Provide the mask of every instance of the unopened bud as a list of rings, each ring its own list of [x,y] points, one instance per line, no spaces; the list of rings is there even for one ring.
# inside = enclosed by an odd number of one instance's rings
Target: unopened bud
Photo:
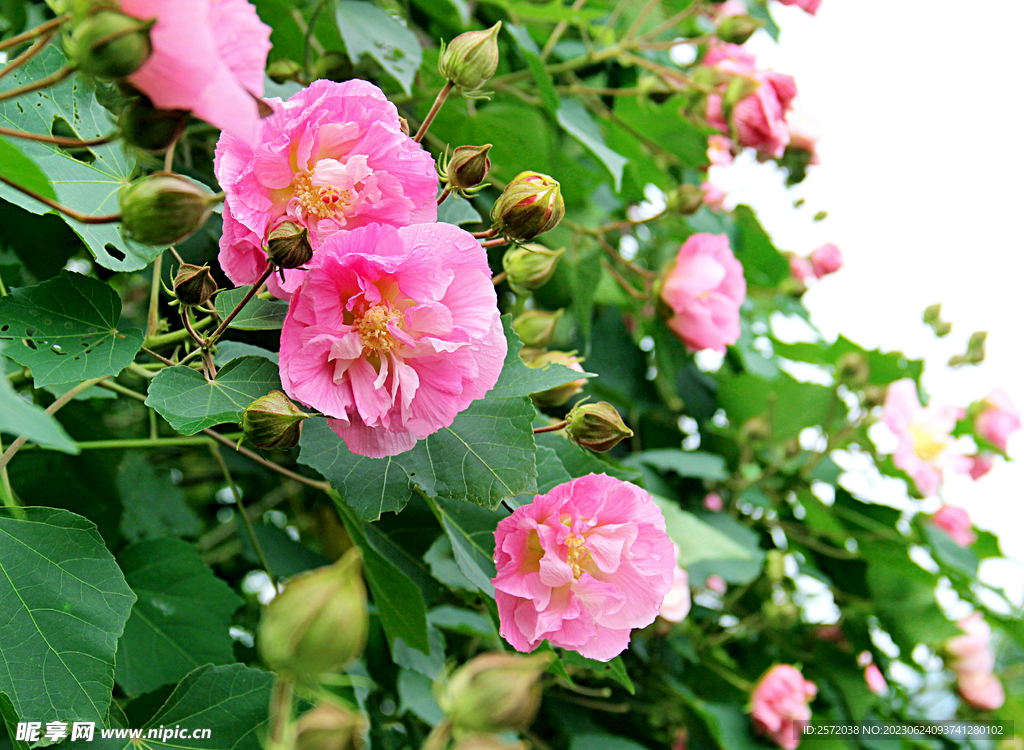
[[[941,320],[941,315],[942,303],[936,303],[926,308],[923,313],[923,320],[926,324],[931,325]]]
[[[724,42],[741,45],[745,43],[755,32],[763,26],[763,22],[751,16],[743,14],[725,18],[719,25],[715,35]]]
[[[103,10],[87,17],[75,27],[66,43],[66,50],[71,61],[80,71],[100,78],[115,79],[129,76],[141,67],[152,53],[149,31],[153,24],[112,10]]]
[[[217,290],[217,285],[207,265],[199,266],[183,263],[180,267],[173,281],[174,294],[182,305],[189,306],[197,306],[205,304]]]
[[[492,147],[491,143],[483,146],[473,146],[465,145],[457,147],[447,165],[444,176],[447,180],[448,185],[454,188],[464,190],[476,188],[483,183],[491,167],[491,163],[488,153]]]
[[[299,226],[289,221],[285,221],[271,232],[268,239],[268,253],[271,260],[280,268],[289,269],[299,268],[305,265],[312,259],[313,249],[309,240],[309,232],[307,228]]]
[[[368,629],[366,592],[361,575],[360,556],[357,548],[352,548],[339,562],[295,576],[265,609],[259,628],[259,649],[264,660],[272,670],[304,682],[316,682],[320,676],[337,670],[362,653]]]
[[[633,436],[633,432],[626,426],[615,408],[606,402],[580,404],[574,407],[566,418],[568,422],[567,430],[571,439],[581,446],[596,452],[605,452],[610,450],[624,438]]]
[[[509,283],[514,287],[526,290],[536,289],[547,283],[554,274],[559,260],[565,252],[564,248],[557,250],[551,250],[539,244],[529,244],[512,248],[503,255],[503,267],[506,272]]]
[[[740,441],[743,443],[758,442],[766,440],[771,436],[771,426],[765,418],[760,416],[749,418],[740,428]]]
[[[514,319],[512,323],[513,328],[525,346],[543,348],[550,344],[554,337],[559,322],[564,314],[564,309],[553,312],[538,310],[530,310],[526,311]]]
[[[945,321],[937,321],[932,327],[937,337],[942,338],[948,335],[952,330],[952,323]]]
[[[887,388],[883,386],[866,386],[863,391],[863,404],[865,408],[869,409],[874,407],[883,405],[887,395]]]
[[[298,81],[301,76],[303,69],[302,65],[290,59],[280,59],[271,63],[267,68],[267,76],[274,82],[281,85],[287,81]]]
[[[184,110],[167,110],[155,108],[148,100],[139,97],[123,110],[119,118],[119,131],[125,141],[141,149],[157,152],[166,150],[177,138],[187,123],[190,113]]]
[[[870,376],[870,367],[865,357],[858,352],[849,352],[840,356],[836,363],[836,374],[839,382],[852,387],[857,388],[867,383]]]
[[[438,67],[441,75],[465,92],[479,91],[496,72],[499,59],[498,34],[502,25],[500,21],[487,30],[465,32],[454,39],[446,46],[442,46]]]
[[[554,350],[537,354],[524,349],[521,354],[526,365],[534,369],[544,368],[552,364],[562,365],[579,372],[584,372],[579,359],[574,353]],[[581,392],[586,383],[586,378],[581,378],[545,391],[532,394],[531,397],[538,406],[545,407],[561,406],[574,396]]]
[[[669,193],[666,202],[667,210],[675,211],[683,215],[691,215],[697,212],[704,205],[705,191],[700,185],[684,184]]]
[[[956,367],[967,364],[977,365],[984,361],[986,353],[985,346],[988,332],[980,331],[972,334],[968,342],[966,354],[960,355],[955,355],[949,361],[949,366]]]
[[[143,244],[158,246],[175,244],[185,239],[202,227],[211,214],[213,206],[219,199],[203,186],[180,175],[162,172],[141,178],[122,188],[119,197],[123,233],[127,238]]]
[[[455,671],[437,691],[437,702],[458,730],[485,732],[520,731],[529,727],[539,710],[542,693],[540,679],[554,655],[549,653],[527,656],[504,653],[486,653],[474,658]]]
[[[363,736],[365,721],[361,715],[341,705],[331,702],[324,702],[298,717],[295,727],[296,736],[294,750],[360,750],[364,744]]]
[[[242,427],[246,438],[257,447],[267,449],[290,449],[298,444],[301,433],[302,423],[309,415],[303,412],[281,391],[275,390],[257,399],[247,406],[242,415]]]
[[[529,171],[521,173],[510,182],[493,206],[490,214],[494,229],[510,239],[526,242],[554,228],[564,216],[565,208],[559,182],[546,175]]]

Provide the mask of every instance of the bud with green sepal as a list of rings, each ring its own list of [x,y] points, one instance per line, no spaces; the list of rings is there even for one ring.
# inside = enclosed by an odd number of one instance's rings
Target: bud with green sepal
[[[756,31],[764,26],[763,22],[749,15],[741,14],[723,19],[716,31],[718,38],[725,42],[740,45],[744,44]]]
[[[570,438],[579,445],[596,452],[605,452],[610,450],[623,439],[633,436],[633,432],[625,425],[618,412],[612,405],[606,402],[577,404],[567,416],[567,432]]]
[[[987,337],[987,332],[983,331],[979,331],[972,334],[967,345],[967,350],[964,354],[951,357],[948,363],[950,367],[958,367],[969,364],[976,365],[984,361],[985,357],[985,345]]]
[[[122,137],[127,143],[148,151],[159,152],[165,151],[182,134],[191,114],[184,110],[168,110],[155,108],[148,99],[140,97],[127,106],[122,112],[119,118],[119,131]]]
[[[456,192],[465,197],[486,187],[484,181],[491,167],[489,155],[492,144],[488,144],[481,146],[475,146],[465,145],[457,147],[450,158],[438,170],[441,177],[446,183],[446,189]]]
[[[152,48],[149,33],[155,21],[146,21],[112,10],[102,10],[87,17],[75,26],[65,42],[65,49],[72,64],[81,72],[105,79],[115,79],[127,77],[141,68],[152,53]]]
[[[143,244],[158,246],[175,244],[187,238],[204,225],[212,212],[213,206],[221,200],[223,196],[214,194],[200,184],[182,176],[167,172],[161,172],[138,179],[121,189],[119,197],[123,233],[127,238]]]
[[[271,232],[268,239],[268,254],[271,260],[281,269],[293,269],[302,267],[313,258],[313,249],[309,240],[309,230],[286,220]]]
[[[499,59],[498,36],[502,23],[500,21],[489,29],[466,32],[458,36],[445,46],[443,42],[437,67],[442,76],[469,96],[479,95],[482,88],[496,72]]]
[[[508,250],[503,257],[503,266],[509,282],[515,289],[526,290],[531,290],[539,288],[548,282],[554,274],[559,260],[565,252],[564,248],[553,250],[538,244],[528,244]]]
[[[257,399],[246,407],[242,419],[242,427],[246,438],[257,447],[267,449],[289,449],[298,445],[303,422],[309,415],[303,412],[282,392],[275,390]]]
[[[691,215],[697,212],[703,205],[706,191],[700,186],[689,184],[684,184],[669,192],[666,198],[666,212],[676,212],[683,215]]]
[[[514,241],[527,242],[557,226],[564,216],[565,207],[558,182],[549,176],[540,173],[527,171],[519,174],[510,182],[493,206],[490,215],[495,231]]]
[[[368,629],[366,590],[362,579],[359,551],[354,547],[337,563],[295,576],[285,586],[283,591],[265,608],[259,628],[258,646],[263,659],[272,670],[290,679],[309,684],[318,682],[322,676],[337,671],[362,653]]]
[[[447,680],[435,687],[437,702],[458,732],[488,732],[521,731],[529,727],[535,718],[540,706],[542,692],[540,678],[554,657],[551,653],[523,656],[507,653],[485,653],[474,658],[455,671]]]
[[[539,353],[535,350],[523,349],[520,355],[526,365],[531,368],[536,369],[544,368],[552,364],[562,365],[581,373],[585,372],[581,365],[582,360],[573,352],[565,352],[555,350]],[[564,405],[569,399],[581,392],[586,383],[586,378],[581,378],[565,384],[540,392],[530,395],[536,405],[543,407],[555,407]]]
[[[338,703],[332,701],[322,703],[301,715],[295,725],[295,750],[360,750],[364,745],[363,735],[366,727],[366,722],[362,715]]]
[[[859,388],[867,384],[870,377],[870,366],[864,355],[858,352],[848,352],[839,357],[836,363],[836,377],[839,382],[853,388]]]
[[[542,348],[548,346],[554,338],[557,327],[565,311],[561,309],[554,312],[539,310],[527,310],[512,321],[513,328],[525,346],[530,347]]]
[[[936,336],[942,338],[948,335],[952,329],[952,324],[946,321],[941,318],[941,303],[936,303],[926,308],[923,314],[923,321],[932,329]]]
[[[279,59],[270,64],[267,68],[267,76],[274,82],[281,85],[287,81],[292,81],[301,82],[303,70],[303,66],[294,60],[286,59]]]
[[[217,285],[207,265],[199,266],[183,263],[180,267],[173,281],[173,287],[175,296],[182,305],[189,307],[204,305],[218,289]]]

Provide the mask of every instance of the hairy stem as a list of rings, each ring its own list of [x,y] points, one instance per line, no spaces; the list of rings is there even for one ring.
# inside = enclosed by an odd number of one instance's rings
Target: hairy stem
[[[422,141],[434,119],[446,100],[454,85],[452,81],[446,81],[445,85],[438,94],[431,108],[414,137],[414,139],[417,143]]]

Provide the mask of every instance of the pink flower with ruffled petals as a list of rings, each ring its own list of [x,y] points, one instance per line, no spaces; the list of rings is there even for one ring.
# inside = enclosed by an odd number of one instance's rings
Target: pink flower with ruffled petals
[[[457,414],[491,389],[499,376],[507,348],[485,251],[469,233],[449,224],[422,224],[401,228],[373,225],[328,236],[291,301],[281,336],[280,367],[282,384],[289,396],[329,416],[328,423],[353,453],[378,458],[411,450],[415,442],[451,424]]]
[[[782,4],[790,6],[796,6],[804,10],[810,14],[815,15],[821,4],[822,0],[779,0]]]
[[[306,228],[315,253],[331,235],[373,224],[397,227],[437,221],[436,197],[438,180],[432,156],[406,134],[397,110],[378,87],[360,79],[340,83],[320,79],[287,100],[267,99],[275,112],[262,121],[255,148],[228,134],[222,135],[216,149],[215,172],[226,194],[224,213],[225,224],[238,223],[242,228],[226,231],[221,241],[220,263],[234,284],[252,284],[259,278],[251,270],[269,233],[286,220]],[[301,284],[304,270],[286,270],[284,284],[272,275],[268,282],[273,293],[285,299]]]
[[[666,595],[661,605],[659,612],[660,617],[670,622],[681,622],[687,615],[691,608],[691,597],[688,573],[682,566],[676,565],[674,572],[672,587]],[[679,547],[673,543],[674,552],[677,559],[680,552]]]
[[[989,473],[992,469],[994,464],[994,454],[988,453],[981,453],[969,458],[971,462],[969,473],[973,480],[977,480]]]
[[[724,190],[709,181],[705,181],[700,187],[704,192],[703,203],[710,209],[716,211],[722,210],[727,196]]]
[[[895,465],[911,476],[922,495],[932,496],[942,483],[944,469],[967,474],[971,468],[971,460],[958,451],[957,441],[951,434],[958,420],[963,417],[964,411],[956,406],[932,406],[925,408],[920,403],[915,382],[904,378],[889,385],[882,416],[883,421],[896,435],[898,442],[893,458]]]
[[[190,110],[195,115],[246,143],[254,143],[260,122],[258,98],[263,95],[267,55],[271,47],[270,38],[271,29],[259,19],[255,7],[246,0],[121,0],[119,9],[126,14],[145,20],[156,19],[150,34],[152,53],[140,69],[128,77],[128,81],[160,108]]]
[[[676,559],[662,513],[649,494],[636,486],[602,474],[592,474],[560,485],[499,522],[495,535],[497,576],[493,580],[503,637],[519,652],[533,652],[545,639],[556,646],[602,661],[611,660],[628,646],[632,629],[649,625],[656,619],[663,601],[673,584]]]
[[[1021,428],[1021,420],[1019,412],[1006,393],[1001,389],[997,388],[982,402],[985,408],[975,417],[974,427],[979,435],[1005,452],[1009,437]]]
[[[751,695],[751,718],[757,730],[767,735],[784,750],[793,750],[799,745],[801,728],[812,718],[809,703],[817,695],[817,686],[804,678],[800,671],[791,665],[780,664],[773,667],[761,678]]]
[[[742,264],[735,258],[726,235],[696,234],[688,238],[681,248],[673,266],[664,279],[661,296],[674,313],[667,323],[693,352],[709,348],[723,353],[727,346],[736,342],[740,336],[739,311],[746,295],[746,286]]]
[[[970,517],[964,509],[949,505],[944,505],[931,517],[930,522],[944,531],[961,547],[968,547],[976,541],[976,537]]]
[[[992,674],[995,662],[990,646],[991,629],[980,612],[976,612],[958,623],[964,634],[949,639],[945,645],[945,649],[951,658],[949,664],[950,669],[956,674],[960,694],[967,702],[980,709],[993,710],[1000,708],[1005,700],[1005,695],[1001,682]]]
[[[842,253],[838,247],[831,242],[818,248],[811,253],[810,260],[814,274],[817,278],[821,278],[827,275],[837,272],[842,268],[844,261]]]
[[[1005,701],[1005,691],[999,679],[994,674],[979,674],[972,673],[961,676],[958,680],[957,688],[960,694],[967,702],[976,708],[984,710],[996,710],[1002,707]]]
[[[732,152],[732,143],[730,139],[724,136],[718,135],[711,135],[708,139],[708,149],[707,153],[711,166],[727,166],[733,163],[734,159]]]
[[[756,66],[756,58],[738,45],[714,42],[702,62],[703,65],[714,67],[721,72],[750,79],[756,86],[755,90],[733,106],[731,117],[738,142],[742,145],[754,148],[760,153],[775,158],[781,157],[790,141],[790,133],[786,118],[797,92],[794,78],[771,70],[759,70]],[[709,124],[725,133],[730,133],[729,124],[725,118],[722,95],[724,86],[718,92],[708,95],[706,115]]]

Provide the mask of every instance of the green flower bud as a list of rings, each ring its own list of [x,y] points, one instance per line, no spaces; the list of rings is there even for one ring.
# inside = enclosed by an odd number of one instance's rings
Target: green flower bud
[[[582,373],[581,360],[572,352],[564,352],[554,350],[537,354],[535,350],[525,349],[520,353],[526,365],[534,369],[544,368],[552,364],[560,364]],[[543,391],[530,395],[534,402],[540,407],[553,407],[563,405],[571,398],[581,392],[586,383],[586,377]]]
[[[444,684],[436,686],[437,701],[457,730],[483,732],[522,731],[529,727],[539,710],[542,692],[540,678],[553,658],[552,654],[540,654],[527,657],[508,653],[485,653],[474,658],[455,671]]]
[[[487,144],[483,146],[472,146],[464,145],[456,148],[446,168],[445,175],[449,186],[456,189],[466,190],[476,188],[483,183],[491,167],[491,163],[488,153],[493,145]]]
[[[883,405],[887,395],[887,388],[883,386],[866,386],[863,392],[864,396],[863,400],[863,404],[866,409],[870,409],[874,407]]]
[[[565,311],[560,309],[554,312],[539,310],[527,310],[512,321],[513,328],[525,346],[542,348],[550,344],[554,337],[557,326]]]
[[[188,122],[189,112],[182,110],[167,110],[155,108],[147,99],[140,97],[127,106],[122,112],[119,118],[119,128],[122,138],[130,144],[148,151],[160,152],[166,150],[178,136]]]
[[[581,446],[597,452],[605,452],[611,449],[624,438],[633,436],[633,432],[625,425],[616,409],[605,401],[596,403],[582,403],[574,407],[566,418],[568,422],[567,431],[570,438]]]
[[[760,20],[748,15],[738,15],[725,18],[718,27],[716,34],[721,41],[739,45],[743,44],[759,29],[764,25]]]
[[[475,92],[481,89],[496,72],[499,59],[498,34],[502,25],[500,21],[489,29],[463,33],[455,38],[446,46],[442,45],[438,68],[441,75],[465,92]]]
[[[926,324],[931,325],[941,320],[941,313],[942,303],[937,303],[932,305],[931,305],[924,310],[923,316],[923,320]]]
[[[746,443],[761,442],[767,440],[771,435],[771,426],[765,418],[760,416],[756,416],[747,420],[740,428],[740,442],[746,444]]]
[[[128,238],[143,244],[160,246],[175,244],[185,239],[203,226],[219,199],[203,186],[180,175],[164,172],[160,172],[137,180],[122,188],[119,198],[123,234]]]
[[[669,193],[667,197],[667,209],[678,212],[683,215],[691,215],[697,212],[701,208],[704,203],[705,190],[699,186],[690,184],[684,184]]]
[[[267,449],[288,449],[297,446],[301,433],[302,423],[309,415],[303,412],[282,392],[275,390],[257,399],[246,407],[243,413],[242,426],[246,438],[257,447]]]
[[[511,181],[493,206],[490,215],[495,229],[508,238],[523,242],[529,241],[555,227],[564,216],[565,208],[559,182],[546,175],[528,171],[521,173]]]
[[[298,717],[295,727],[296,735],[295,750],[360,750],[364,744],[363,736],[366,721],[361,715],[339,704],[324,702]]]
[[[288,81],[298,81],[301,76],[303,69],[301,64],[289,59],[279,59],[270,64],[267,69],[267,76],[273,81],[278,84],[282,84]]]
[[[112,10],[102,10],[86,18],[74,28],[66,43],[66,51],[71,62],[82,72],[101,78],[115,79],[127,77],[139,69],[146,61],[152,52],[149,31],[153,24]]]
[[[218,288],[208,266],[199,266],[183,263],[180,267],[173,281],[174,294],[183,306],[198,306],[206,303]]]
[[[555,272],[559,259],[565,252],[564,248],[557,250],[551,250],[539,244],[528,244],[523,246],[515,247],[506,252],[503,258],[503,267],[506,272],[509,283],[514,287],[526,290],[536,289],[547,283]]]
[[[357,548],[353,548],[337,563],[298,575],[289,581],[282,592],[265,608],[259,629],[259,650],[264,660],[272,670],[305,683],[315,683],[321,675],[336,671],[361,654],[365,643],[368,627],[366,591],[361,575],[360,555]]]
[[[854,388],[859,388],[868,382],[870,375],[870,367],[865,357],[858,352],[848,352],[840,357],[836,363],[836,377],[839,382]]]
[[[312,259],[313,249],[310,243],[308,229],[297,225],[289,221],[285,221],[270,233],[268,240],[268,251],[270,259],[278,266],[285,269],[293,269],[302,267]]]

